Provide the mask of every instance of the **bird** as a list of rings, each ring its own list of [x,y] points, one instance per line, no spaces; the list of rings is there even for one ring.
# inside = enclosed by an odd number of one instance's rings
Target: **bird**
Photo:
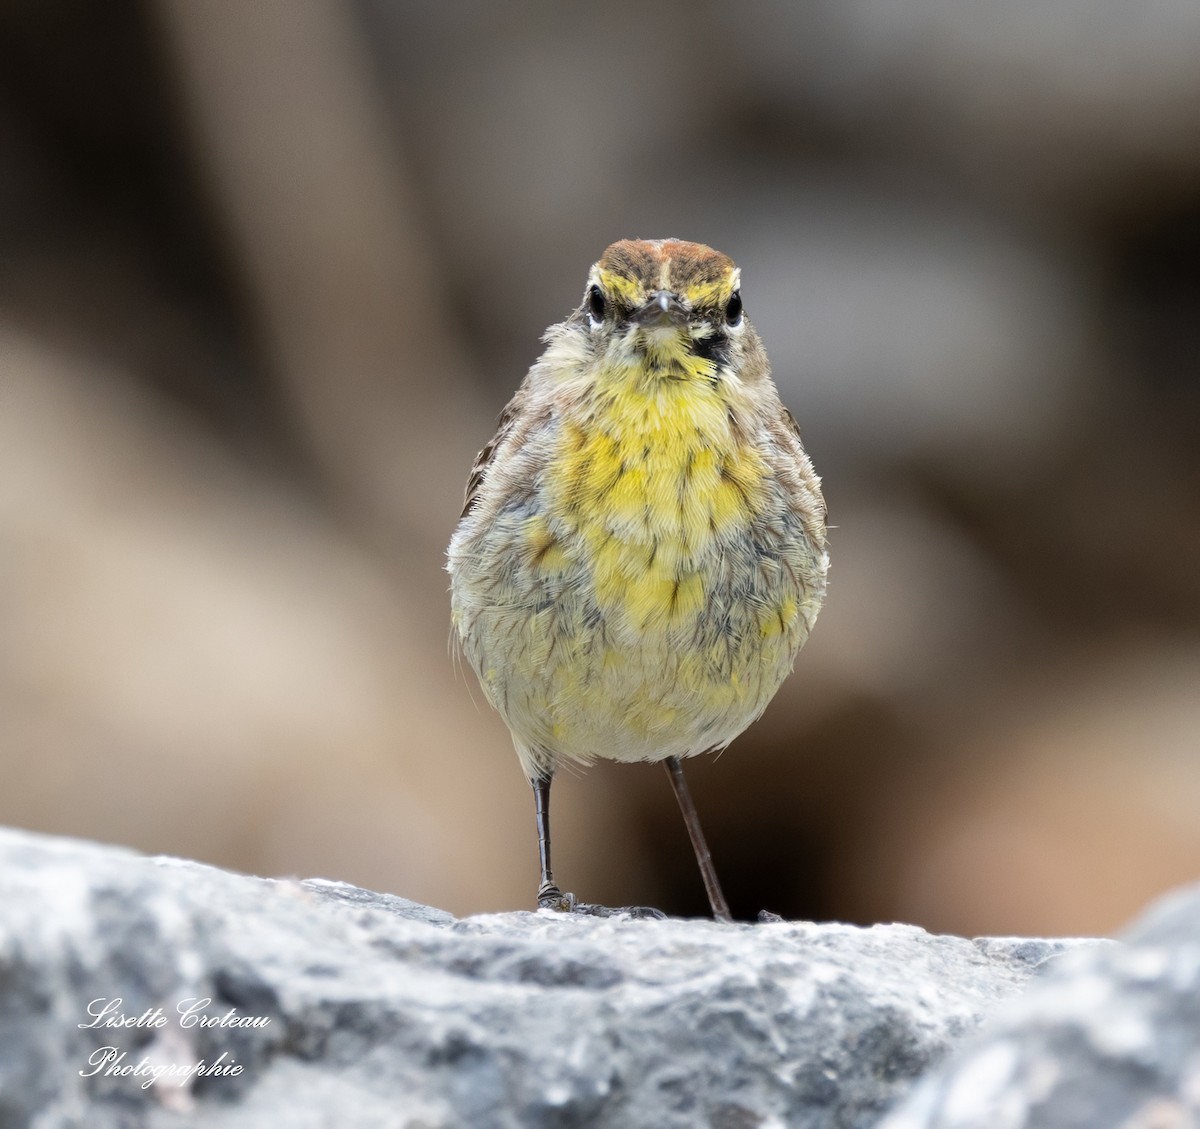
[[[732,920],[680,763],[687,757],[724,748],[758,718],[790,671],[824,601],[829,560],[824,495],[793,416],[780,399],[763,345],[744,310],[740,271],[731,258],[703,244],[672,238],[614,241],[590,269],[580,305],[543,335],[544,350],[525,376],[470,471],[462,513],[447,550],[453,636],[478,677],[484,695],[505,721],[533,792],[540,872],[537,906],[562,911],[610,913],[560,890],[552,871],[549,801],[556,768],[606,760],[664,763],[691,839],[714,918]]]

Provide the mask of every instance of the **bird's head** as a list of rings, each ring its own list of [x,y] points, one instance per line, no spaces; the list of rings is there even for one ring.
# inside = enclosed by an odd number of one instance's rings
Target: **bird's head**
[[[742,371],[745,357],[760,352],[759,340],[745,318],[740,291],[740,271],[729,257],[704,245],[675,239],[655,240],[622,240],[611,245],[591,270],[583,300],[573,319],[590,335],[594,354],[604,364],[631,370],[649,379],[716,381]]]

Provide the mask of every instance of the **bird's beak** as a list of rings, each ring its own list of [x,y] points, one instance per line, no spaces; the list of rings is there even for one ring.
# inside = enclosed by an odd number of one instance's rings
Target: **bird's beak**
[[[647,300],[634,314],[634,320],[644,328],[685,325],[687,318],[687,312],[678,295],[670,291],[661,290],[652,293]]]

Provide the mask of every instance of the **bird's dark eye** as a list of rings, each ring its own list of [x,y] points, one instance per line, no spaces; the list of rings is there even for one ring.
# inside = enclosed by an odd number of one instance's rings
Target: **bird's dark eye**
[[[587,303],[589,314],[594,321],[599,322],[603,320],[606,312],[606,301],[602,290],[594,284],[589,290],[587,298]]]
[[[743,303],[740,295],[740,291],[735,291],[730,298],[726,306],[725,315],[727,323],[732,326],[736,326],[741,321],[743,313]]]

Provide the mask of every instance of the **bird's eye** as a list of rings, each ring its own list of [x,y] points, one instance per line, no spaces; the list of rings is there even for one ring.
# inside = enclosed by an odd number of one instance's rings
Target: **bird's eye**
[[[587,303],[589,314],[592,321],[597,324],[603,321],[606,310],[606,303],[603,291],[598,286],[594,285],[588,291]]]
[[[736,326],[741,322],[743,314],[743,303],[740,295],[740,291],[735,291],[730,298],[726,306],[725,315],[727,323],[731,326]]]

